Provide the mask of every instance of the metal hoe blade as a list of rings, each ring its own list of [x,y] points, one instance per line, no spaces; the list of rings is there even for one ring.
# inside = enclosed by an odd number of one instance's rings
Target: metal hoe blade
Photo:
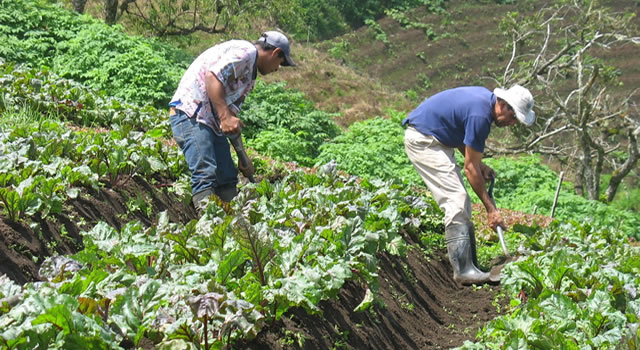
[[[511,257],[506,246],[504,235],[503,228],[497,225],[496,229],[503,251],[506,257],[509,258]],[[493,196],[493,191],[495,183],[495,177],[492,177],[490,185],[488,192],[489,197],[495,206],[495,200]]]
[[[511,257],[506,246],[504,235],[502,227],[498,226],[497,226],[496,230],[502,247],[504,253],[507,258],[509,258]]]

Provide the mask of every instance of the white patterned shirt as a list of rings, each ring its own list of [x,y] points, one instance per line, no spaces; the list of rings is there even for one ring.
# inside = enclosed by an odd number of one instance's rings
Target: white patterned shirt
[[[219,118],[208,97],[205,85],[205,74],[210,71],[217,77],[224,87],[225,101],[233,113],[237,114],[244,99],[255,86],[257,55],[257,49],[251,42],[242,40],[231,40],[211,47],[198,56],[185,72],[169,105],[184,112],[191,117],[195,116],[197,121],[211,127],[217,135],[222,135]]]

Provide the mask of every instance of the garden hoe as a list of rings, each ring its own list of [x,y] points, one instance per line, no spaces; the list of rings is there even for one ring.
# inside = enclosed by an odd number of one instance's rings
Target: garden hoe
[[[505,260],[502,264],[497,265],[492,268],[490,272],[490,280],[493,282],[500,282],[500,272],[506,263],[510,262],[516,259],[510,255],[507,248],[504,237],[504,232],[502,226],[497,226],[496,229],[502,249],[504,254]],[[489,197],[497,209],[493,195],[493,191],[495,183],[495,177],[492,177],[488,192]]]

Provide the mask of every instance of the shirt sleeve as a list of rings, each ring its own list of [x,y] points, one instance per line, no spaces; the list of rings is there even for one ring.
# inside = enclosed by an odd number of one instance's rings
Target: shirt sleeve
[[[465,127],[465,131],[464,144],[471,147],[475,150],[482,153],[484,153],[485,143],[490,131],[490,124],[485,117],[473,116],[468,118]]]
[[[208,70],[215,74],[218,79],[224,86],[228,86],[232,84],[241,77],[251,63],[251,58],[248,52],[240,48],[235,48],[227,51],[216,61],[209,66]]]

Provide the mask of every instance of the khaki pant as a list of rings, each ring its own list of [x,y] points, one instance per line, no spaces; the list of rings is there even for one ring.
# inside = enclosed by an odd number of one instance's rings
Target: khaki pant
[[[471,200],[464,186],[460,168],[457,164],[454,155],[455,149],[444,145],[432,136],[423,134],[412,127],[408,127],[405,132],[405,150],[410,160],[440,207],[445,213],[445,227],[455,223],[466,225],[471,222]]]

